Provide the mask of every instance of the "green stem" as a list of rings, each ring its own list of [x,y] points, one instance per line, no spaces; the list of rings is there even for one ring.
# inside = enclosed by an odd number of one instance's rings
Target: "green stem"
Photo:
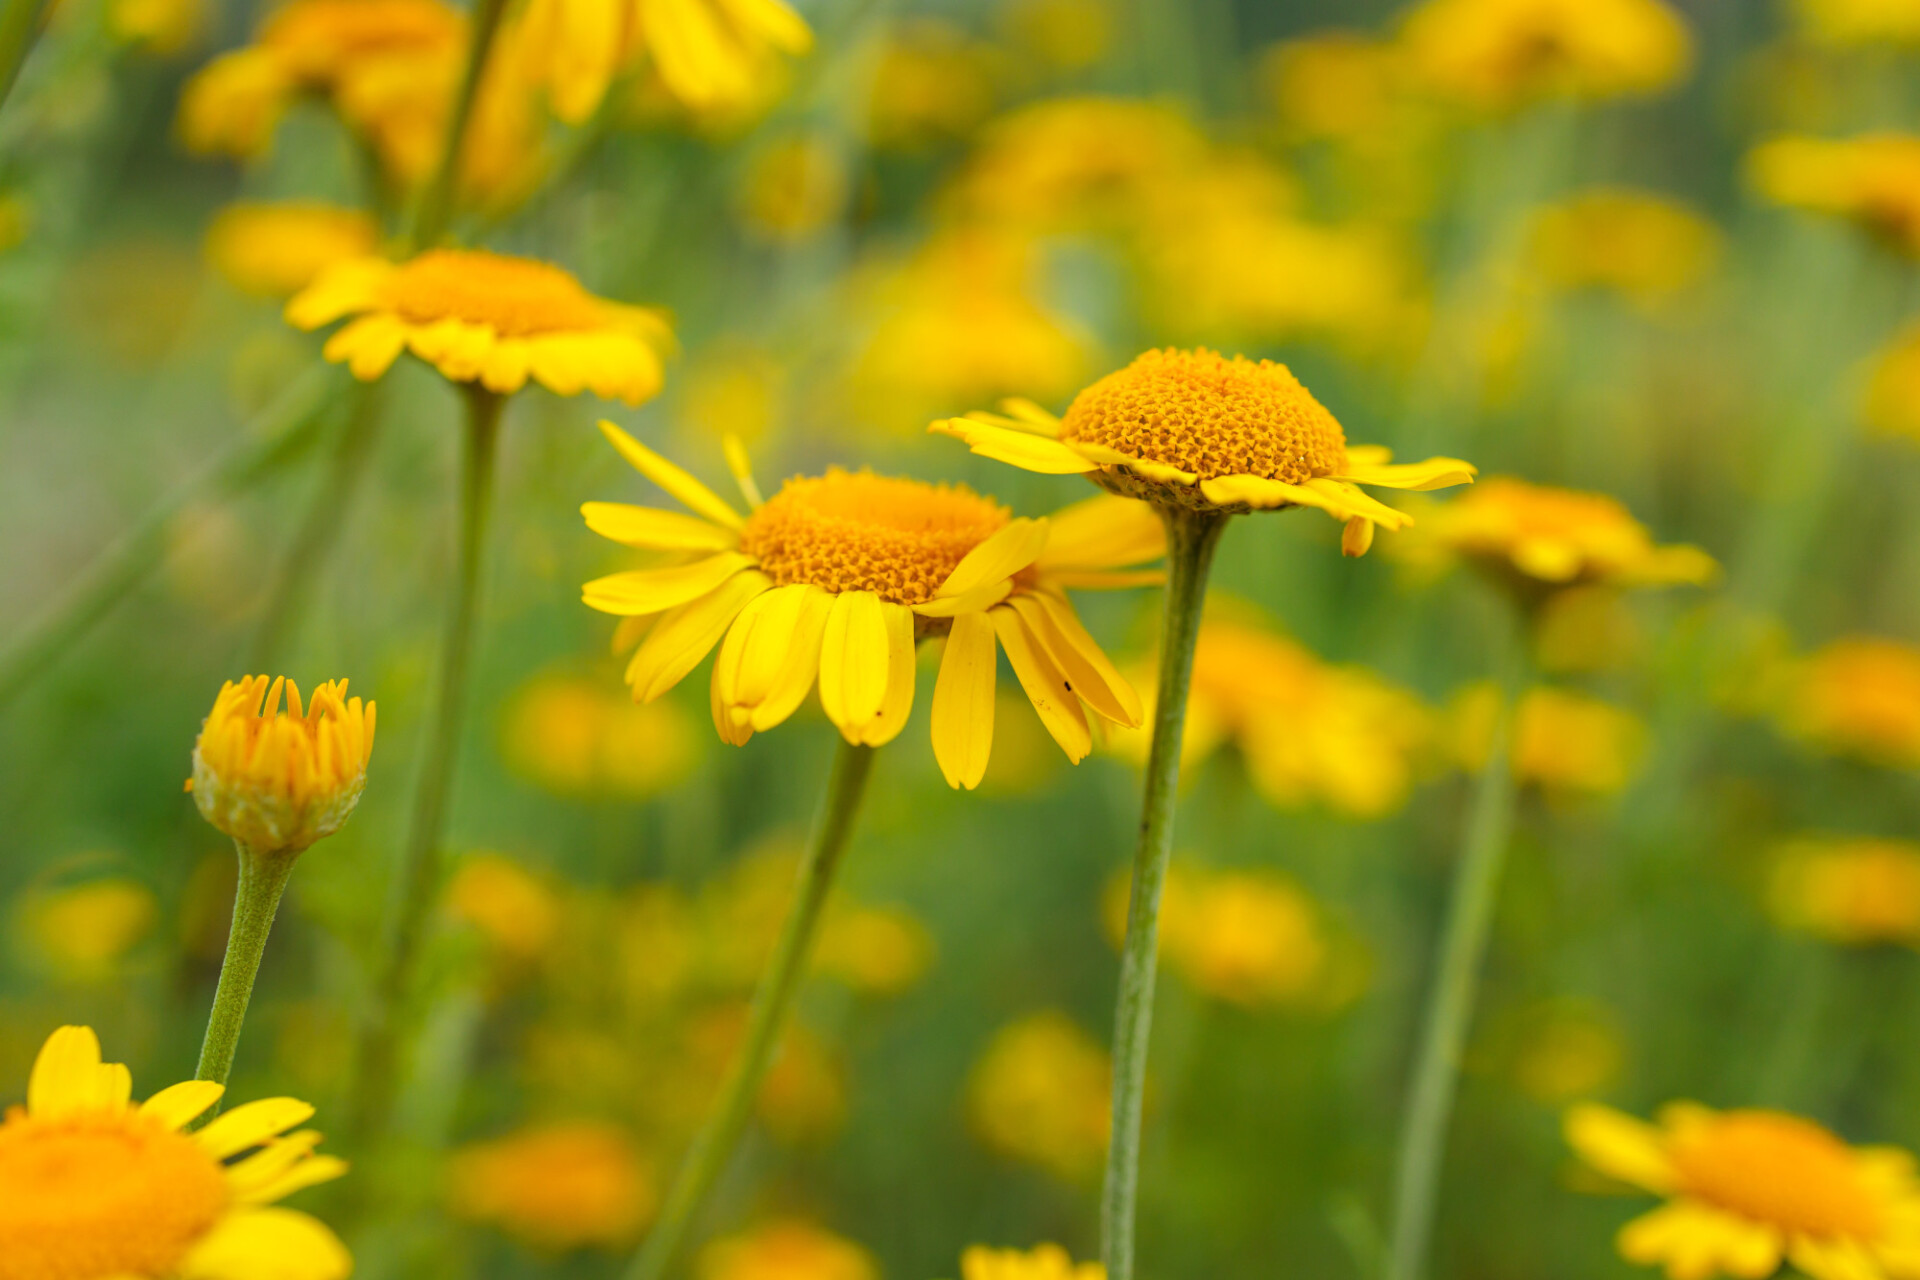
[[[74,578],[66,590],[20,630],[0,652],[0,708],[4,706],[138,587],[163,555],[167,527],[182,510],[205,497],[231,495],[268,472],[306,440],[319,419],[328,377],[317,369],[288,387],[277,399],[225,444],[203,468],[150,509],[141,521],[104,550]]]
[[[349,1109],[350,1131],[363,1138],[383,1131],[397,1090],[402,1012],[411,988],[428,921],[444,872],[443,829],[463,720],[504,398],[472,384],[462,384],[468,408],[461,478],[457,569],[444,620],[436,697],[414,796],[414,807],[398,875],[398,903],[387,938],[384,969],[376,989],[371,1021],[362,1036],[355,1098]]]
[[[30,52],[44,26],[51,0],[8,0],[0,11],[0,104],[9,95]]]
[[[225,1085],[233,1064],[251,994],[280,900],[299,854],[295,851],[263,853],[235,840],[239,870],[231,928],[195,1077]]]
[[[409,240],[415,250],[431,248],[443,238],[451,221],[463,154],[477,95],[485,75],[490,53],[506,7],[506,0],[479,0],[474,9],[468,55],[439,162],[422,195]]]
[[[1111,1132],[1101,1210],[1102,1254],[1109,1280],[1133,1280],[1134,1234],[1143,1102],[1157,966],[1158,913],[1172,847],[1176,795],[1191,674],[1212,557],[1229,515],[1166,506],[1160,510],[1168,530],[1168,567],[1161,659],[1150,752],[1146,768],[1140,840],[1135,859],[1116,1005]]]
[[[753,999],[744,1043],[732,1064],[713,1108],[682,1163],[656,1222],[626,1273],[628,1280],[661,1280],[676,1259],[695,1218],[728,1163],[746,1125],[806,968],[821,915],[865,789],[875,748],[840,743],[799,871],[795,898]]]
[[[1511,636],[1503,661],[1500,700],[1484,766],[1477,780],[1439,947],[1439,963],[1427,1001],[1426,1021],[1409,1088],[1398,1155],[1387,1280],[1417,1280],[1425,1271],[1449,1122],[1515,814],[1518,787],[1512,763],[1518,703],[1526,684],[1529,657],[1526,636]]]

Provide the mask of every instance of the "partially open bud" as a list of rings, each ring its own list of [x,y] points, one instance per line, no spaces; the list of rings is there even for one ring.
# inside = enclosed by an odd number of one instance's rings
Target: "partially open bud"
[[[206,821],[257,853],[298,853],[341,827],[356,806],[363,789],[375,731],[375,704],[344,698],[346,679],[319,685],[303,714],[300,690],[292,680],[261,675],[223,684],[193,751],[193,777],[186,783]],[[284,688],[287,709],[280,710]]]

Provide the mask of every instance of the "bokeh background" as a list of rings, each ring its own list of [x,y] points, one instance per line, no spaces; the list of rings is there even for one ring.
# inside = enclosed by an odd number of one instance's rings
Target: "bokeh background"
[[[1446,1167],[1435,1273],[1484,1280],[1627,1276],[1611,1234],[1642,1202],[1595,1194],[1559,1136],[1566,1104],[1596,1097],[1641,1113],[1671,1098],[1798,1109],[1858,1142],[1920,1142],[1920,649],[1920,376],[1902,327],[1919,317],[1920,160],[1841,177],[1767,143],[1920,127],[1920,7],[1886,0],[1675,0],[1646,36],[1634,5],[1270,0],[801,0],[817,46],[764,71],[750,100],[689,109],[637,67],[587,125],[561,123],[531,87],[502,168],[455,223],[461,240],[560,262],[602,296],[669,309],[681,344],[661,397],[639,409],[531,390],[512,400],[445,895],[401,1118],[343,1185],[303,1194],[350,1239],[364,1276],[612,1276],[641,1232],[735,1042],[835,737],[816,707],[740,750],[714,740],[702,673],[656,705],[634,707],[579,583],[624,564],[578,517],[582,500],[662,501],[593,430],[603,414],[716,484],[724,432],[747,441],[763,482],[836,463],[972,484],[1033,516],[1085,495],[1084,482],[997,467],[923,431],[928,421],[1024,394],[1052,409],[1148,345],[1203,345],[1286,361],[1357,439],[1619,497],[1662,541],[1699,544],[1724,566],[1706,589],[1563,595],[1537,636],[1544,682],[1522,722],[1523,805]],[[228,211],[237,202],[317,200],[381,215],[356,132],[326,100],[297,103],[253,159],[196,153],[177,118],[183,86],[263,16],[244,0],[63,0],[0,120],[0,631],[17,640],[111,547],[129,568],[96,625],[37,664],[0,711],[0,1092],[13,1099],[50,1028],[87,1021],[145,1091],[189,1074],[225,938],[233,856],[180,790],[195,732],[218,686],[260,660],[264,615],[294,601],[273,662],[304,684],[344,675],[381,707],[370,784],[352,824],[303,860],[273,940],[235,1073],[236,1097],[285,1092],[337,1106],[387,904],[451,564],[458,397],[417,362],[385,378],[365,467],[339,466],[344,393],[285,448],[206,481],[319,368],[321,337],[294,332]],[[1221,551],[1181,813],[1147,1121],[1140,1248],[1151,1275],[1240,1277],[1374,1275],[1405,1078],[1477,751],[1504,605],[1493,586],[1423,555],[1417,528],[1346,561],[1332,521],[1297,515],[1236,521]],[[924,1280],[953,1273],[962,1246],[1055,1240],[1093,1255],[1119,883],[1132,849],[1141,745],[1123,733],[1070,767],[1004,673],[993,765],[978,793],[949,792],[928,749],[925,706],[881,759],[802,1008],[706,1230],[736,1243],[698,1255],[704,1280]],[[1107,649],[1151,675],[1157,590],[1080,599]],[[799,1264],[775,1272],[753,1242],[817,1229]],[[276,588],[312,509],[323,546]]]

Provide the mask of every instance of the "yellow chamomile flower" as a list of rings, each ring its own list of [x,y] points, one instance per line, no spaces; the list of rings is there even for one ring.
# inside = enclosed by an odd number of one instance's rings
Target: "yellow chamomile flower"
[[[1877,431],[1903,437],[1920,446],[1920,322],[1907,324],[1872,360],[1863,405],[1863,415],[1870,426]]]
[[[1880,43],[1908,45],[1920,43],[1920,0],[1795,0],[1793,8],[1803,30],[1816,41],[1833,46],[1861,46]]]
[[[996,1249],[981,1245],[970,1246],[961,1256],[961,1280],[1105,1280],[1105,1268],[1098,1262],[1073,1263],[1069,1254],[1057,1244],[1043,1243],[1030,1250]]]
[[[1427,0],[1407,14],[1401,37],[1415,66],[1438,92],[1477,107],[1503,109],[1546,97],[1597,99],[1656,93],[1678,82],[1692,65],[1692,38],[1677,12],[1662,0]]]
[[[1348,445],[1340,425],[1284,365],[1196,350],[1151,350],[1080,392],[1060,419],[1026,401],[1009,401],[1006,416],[981,413],[935,422],[930,430],[966,441],[972,451],[1034,472],[1085,475],[1113,493],[1175,507],[1230,513],[1301,506],[1319,509],[1347,524],[1342,547],[1349,556],[1366,553],[1376,524],[1398,530],[1412,518],[1366,495],[1359,484],[1409,489],[1434,489],[1470,482],[1477,469],[1456,459],[1436,458],[1418,464],[1392,465],[1387,449]]]
[[[1920,842],[1874,837],[1807,837],[1789,842],[1777,852],[1769,887],[1769,904],[1777,922],[1841,945],[1862,946],[1885,943],[1920,946]]]
[[[93,1029],[69,1025],[55,1031],[40,1050],[28,1083],[26,1105],[8,1108],[0,1122],[0,1275],[25,1280],[341,1280],[353,1269],[348,1252],[326,1226],[304,1213],[272,1206],[286,1195],[344,1173],[344,1161],[313,1153],[321,1135],[309,1130],[287,1133],[313,1115],[313,1107],[290,1098],[263,1099],[234,1108],[192,1134],[183,1130],[221,1098],[224,1088],[207,1080],[176,1084],[135,1105],[127,1067],[103,1062]]]
[[[652,622],[625,673],[637,699],[650,701],[670,690],[718,645],[711,683],[714,722],[722,739],[738,746],[792,716],[818,680],[821,705],[848,742],[878,747],[898,735],[913,704],[916,640],[939,633],[947,636],[930,717],[935,754],[950,785],[972,789],[985,773],[993,732],[996,642],[1053,737],[1076,763],[1092,749],[1086,710],[1118,724],[1140,723],[1140,700],[1079,622],[1064,588],[1126,586],[1158,578],[1119,570],[1160,557],[1164,543],[1157,524],[1126,504],[1096,498],[1043,519],[1014,519],[1006,508],[965,488],[831,469],[823,476],[793,478],[763,502],[738,445],[727,452],[750,511],[744,516],[695,478],[605,421],[602,430],[627,461],[696,514],[596,501],[582,507],[589,527],[617,543],[676,557],[661,567],[617,573],[585,584],[584,599],[595,610]]]
[[[800,1219],[776,1219],[741,1234],[716,1240],[701,1250],[696,1269],[697,1280],[879,1280],[879,1266],[870,1253],[856,1243]]]
[[[653,1175],[629,1136],[619,1127],[598,1122],[575,1121],[529,1127],[501,1138],[460,1148],[449,1158],[448,1197],[453,1213],[466,1220],[491,1224],[533,1247],[558,1252],[588,1246],[617,1247],[632,1244],[654,1212],[657,1196]]]
[[[186,784],[205,820],[255,854],[297,853],[340,828],[352,813],[363,791],[375,733],[376,705],[345,697],[345,679],[319,685],[303,712],[299,687],[291,680],[260,675],[224,684],[194,746],[192,777]]]
[[[62,978],[83,983],[106,982],[116,974],[118,962],[152,930],[160,911],[153,892],[143,885],[125,878],[108,878],[27,895],[19,905],[15,935],[29,941],[40,958]]]
[[[516,960],[531,961],[545,954],[563,925],[559,898],[546,882],[516,862],[500,854],[478,853],[463,857],[446,891],[447,914],[474,927],[497,953]]]
[[[204,247],[207,260],[236,289],[259,296],[285,298],[301,291],[329,266],[341,261],[364,257],[374,252],[379,238],[377,223],[366,213],[319,202],[291,201],[274,203],[235,203],[221,210],[208,229]]]
[[[1558,588],[1584,584],[1655,586],[1705,583],[1718,572],[1714,559],[1691,545],[1660,546],[1618,500],[1606,495],[1532,484],[1511,477],[1492,477],[1434,513],[1409,555],[1435,555],[1470,562],[1517,586]]]
[[[693,717],[671,702],[638,705],[601,681],[580,675],[548,674],[537,676],[511,696],[504,711],[501,736],[504,761],[514,774],[561,796],[608,796],[638,799],[668,791],[686,777],[700,756],[699,728]]]
[[[1633,1263],[1663,1266],[1671,1280],[1771,1277],[1785,1261],[1814,1280],[1899,1280],[1920,1275],[1920,1186],[1910,1154],[1891,1147],[1853,1147],[1811,1120],[1758,1108],[1718,1111],[1680,1101],[1664,1107],[1653,1125],[1604,1106],[1582,1103],[1565,1116],[1565,1135],[1581,1158],[1600,1174],[1664,1198],[1667,1203],[1623,1226],[1616,1243],[1622,1256]]]
[[[1848,219],[1907,255],[1920,255],[1920,135],[1885,132],[1835,140],[1796,135],[1775,138],[1756,147],[1748,158],[1749,179],[1761,195],[1775,204]]]
[[[1594,288],[1613,290],[1645,309],[1655,309],[1699,282],[1711,268],[1720,248],[1720,233],[1710,221],[1681,203],[1653,193],[1625,188],[1594,188],[1542,207],[1534,213],[1530,251],[1532,266],[1550,286],[1563,290]]]
[[[1330,941],[1317,904],[1288,878],[1272,871],[1204,870],[1178,865],[1170,867],[1163,892],[1160,920],[1160,945],[1163,958],[1191,987],[1211,997],[1248,1008],[1307,1005],[1323,997],[1333,975]],[[1109,881],[1102,905],[1107,937],[1118,946],[1124,935],[1130,886],[1124,873]]]
[[[1777,714],[1784,730],[1820,749],[1895,768],[1920,769],[1920,647],[1885,638],[1855,635],[1836,640],[1794,665],[1785,678]]]
[[[1603,796],[1618,793],[1631,781],[1645,750],[1646,727],[1638,718],[1621,708],[1580,693],[1556,687],[1540,686],[1529,689],[1520,699],[1512,748],[1512,766],[1516,777],[1554,794]],[[1452,708],[1452,745],[1457,762],[1474,773],[1485,767],[1500,697],[1498,687],[1490,681],[1469,686],[1456,697]]]
[[[1040,1166],[1069,1181],[1082,1179],[1100,1168],[1109,1138],[1111,1061],[1102,1046],[1068,1016],[1056,1010],[1040,1010],[998,1029],[973,1070],[968,1085],[968,1110],[975,1132],[989,1148],[1012,1158]]]
[[[300,329],[315,329],[347,316],[356,317],[329,339],[323,351],[328,360],[346,363],[354,376],[367,382],[378,378],[408,349],[454,382],[476,382],[495,394],[519,391],[530,377],[561,396],[588,390],[635,406],[659,392],[663,376],[661,352],[671,346],[671,330],[660,312],[603,300],[587,292],[569,272],[545,262],[475,250],[431,250],[398,264],[371,257],[335,264],[287,304],[286,319]]]

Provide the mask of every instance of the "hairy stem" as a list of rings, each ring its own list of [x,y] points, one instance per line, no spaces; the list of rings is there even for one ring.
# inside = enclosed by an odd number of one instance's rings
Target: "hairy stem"
[[[283,892],[299,854],[292,852],[261,853],[236,840],[239,870],[231,928],[195,1077],[225,1085],[233,1064],[251,994]],[[209,1119],[218,1109],[206,1113]]]

